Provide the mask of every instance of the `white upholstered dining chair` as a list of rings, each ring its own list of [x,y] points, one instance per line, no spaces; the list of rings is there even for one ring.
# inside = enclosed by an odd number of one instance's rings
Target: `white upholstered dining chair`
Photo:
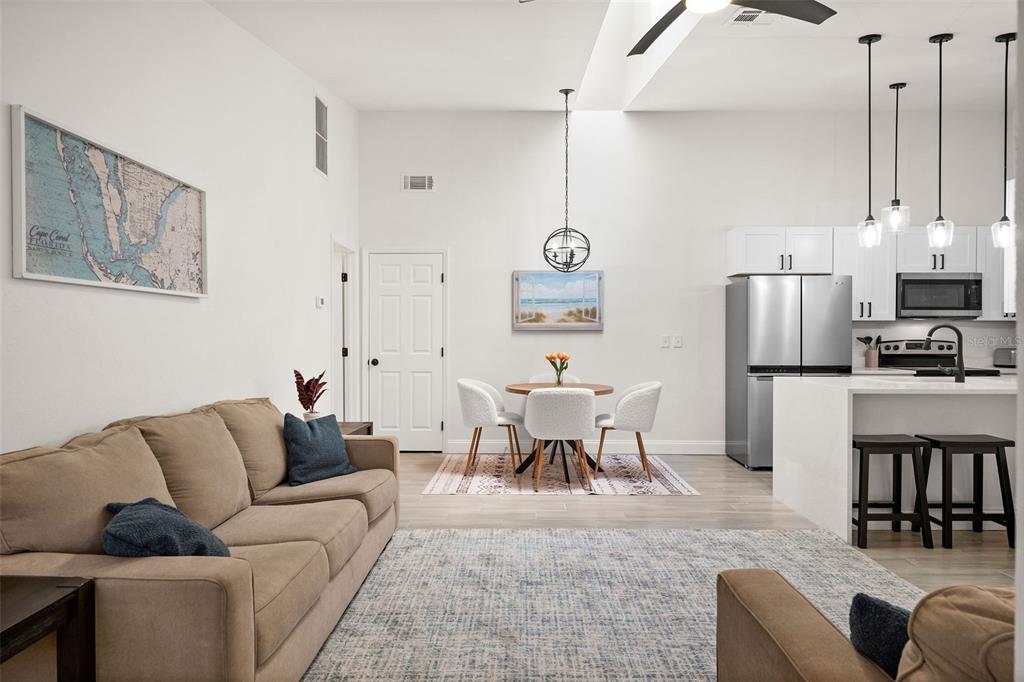
[[[546,373],[532,375],[529,380],[529,383],[555,383],[556,378],[554,372]],[[575,384],[582,383],[581,377],[566,372],[562,374],[563,384]]]
[[[516,427],[523,424],[523,416],[506,410],[500,394],[495,388],[484,382],[471,379],[460,379],[457,383],[461,408],[465,426],[474,428],[464,474],[468,475],[475,461],[483,428],[494,427],[506,428],[514,474],[517,465],[516,458],[522,459]]]
[[[525,427],[534,439],[534,489],[538,492],[544,464],[544,442],[557,440],[570,442],[588,489],[592,489],[591,477],[582,441],[593,432],[595,415],[595,395],[592,390],[581,388],[546,388],[531,391],[527,397],[524,421]]]
[[[597,458],[595,464],[595,474],[600,471],[600,464],[607,430],[619,430],[635,432],[642,464],[649,480],[653,480],[641,433],[648,433],[653,426],[662,387],[662,382],[652,381],[635,385],[625,390],[618,402],[614,413],[597,415],[594,425],[601,430]]]

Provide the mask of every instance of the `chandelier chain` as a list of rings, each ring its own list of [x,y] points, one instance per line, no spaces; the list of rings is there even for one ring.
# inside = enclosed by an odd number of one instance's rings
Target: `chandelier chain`
[[[568,102],[569,92],[564,92],[565,102],[565,157],[564,172],[565,194],[565,228],[569,229],[569,111]]]

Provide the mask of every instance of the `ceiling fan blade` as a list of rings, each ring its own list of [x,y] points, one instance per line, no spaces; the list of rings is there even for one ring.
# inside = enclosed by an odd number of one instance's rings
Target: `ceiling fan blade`
[[[836,11],[815,0],[734,0],[734,4],[753,9],[760,10],[816,24],[820,24],[835,15]]]
[[[686,7],[685,0],[681,0],[669,10],[669,11],[650,28],[627,55],[631,56],[645,53],[658,37],[685,11]]]

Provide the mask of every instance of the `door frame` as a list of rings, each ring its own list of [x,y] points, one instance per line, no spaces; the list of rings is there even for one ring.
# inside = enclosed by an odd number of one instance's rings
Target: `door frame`
[[[331,236],[331,294],[330,298],[331,336],[331,374],[342,388],[342,399],[339,404],[332,399],[333,412],[346,421],[357,421],[361,416],[360,397],[361,374],[354,369],[353,362],[358,358],[360,319],[357,303],[358,298],[354,290],[359,276],[357,252]],[[341,350],[347,339],[349,351],[348,362],[341,355]],[[342,272],[348,273],[348,282],[344,286],[341,281]]]
[[[447,377],[447,366],[450,353],[447,341],[449,334],[448,300],[449,268],[449,256],[447,248],[432,249],[426,248],[383,248],[372,247],[361,249],[360,268],[360,348],[360,411],[365,418],[369,418],[369,359],[368,355],[369,341],[369,286],[367,280],[370,272],[369,259],[371,255],[403,254],[420,255],[440,255],[442,262],[441,332],[444,351],[441,361],[441,421],[446,424],[448,420],[447,415],[448,386]],[[441,452],[447,452],[449,429],[442,429],[441,434]]]

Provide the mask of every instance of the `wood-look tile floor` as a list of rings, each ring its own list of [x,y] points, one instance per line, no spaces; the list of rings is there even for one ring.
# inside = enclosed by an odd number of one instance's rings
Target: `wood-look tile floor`
[[[420,494],[444,458],[439,454],[404,453],[401,457],[401,527],[419,528],[544,527],[688,528],[793,529],[815,526],[771,497],[772,472],[751,472],[724,456],[661,455],[662,459],[702,494],[698,496],[540,496],[426,495]],[[978,533],[955,531],[953,549],[924,550],[917,535],[905,530],[901,533],[879,530],[870,532],[866,554],[920,588],[930,590],[947,585],[968,583],[988,586],[1013,587],[1014,555],[1007,545],[1004,531]],[[934,530],[935,542],[939,543],[939,532]]]

